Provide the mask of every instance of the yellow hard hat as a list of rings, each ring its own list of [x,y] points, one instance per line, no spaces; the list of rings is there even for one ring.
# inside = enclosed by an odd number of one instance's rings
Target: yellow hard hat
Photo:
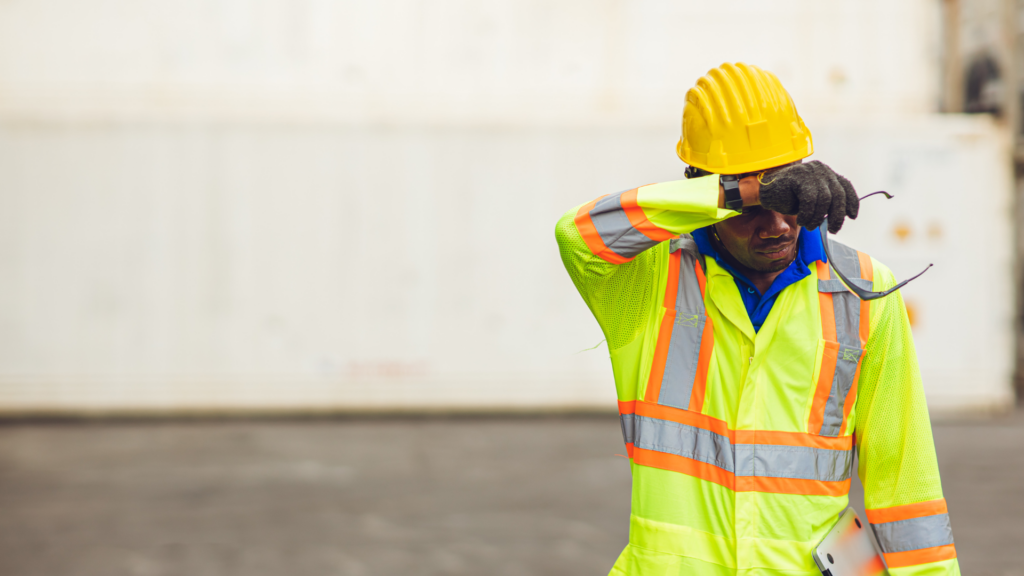
[[[687,92],[682,124],[682,136],[677,145],[677,155],[689,165],[717,174],[737,174],[757,171],[799,160],[813,153],[812,135],[798,114],[791,98],[775,75],[752,65],[741,63],[727,63],[709,71]]]

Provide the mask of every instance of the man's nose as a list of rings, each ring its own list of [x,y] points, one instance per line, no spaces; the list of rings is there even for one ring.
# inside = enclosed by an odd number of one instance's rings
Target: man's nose
[[[762,217],[759,222],[758,234],[761,239],[777,238],[785,235],[791,232],[793,228],[787,221],[785,215],[775,211],[763,210]]]

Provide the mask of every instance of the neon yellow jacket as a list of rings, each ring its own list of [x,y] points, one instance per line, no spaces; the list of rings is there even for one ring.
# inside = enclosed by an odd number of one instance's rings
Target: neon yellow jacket
[[[571,278],[600,325],[608,342],[633,480],[630,540],[610,573],[644,575],[818,575],[811,553],[847,506],[855,450],[868,515],[892,576],[952,575],[959,574],[908,317],[900,294],[862,303],[840,283],[825,262],[817,262],[816,272],[782,290],[760,332],[754,331],[733,278],[711,258],[705,261],[685,234],[737,214],[719,207],[716,176],[645,186],[595,200],[563,215],[555,229],[561,255]],[[881,290],[896,284],[890,270],[868,256],[832,242],[833,254],[844,270],[858,271],[863,286]]]

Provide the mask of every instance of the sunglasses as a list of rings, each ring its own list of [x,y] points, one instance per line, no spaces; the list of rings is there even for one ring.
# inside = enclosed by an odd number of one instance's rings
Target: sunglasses
[[[740,180],[749,177],[757,177],[760,181],[764,176],[769,175],[789,167],[799,162],[795,162],[770,168],[769,169],[731,175],[724,175],[711,172],[692,166],[688,166],[684,171],[684,177],[689,179],[713,175],[718,175],[729,179]]]
[[[889,295],[922,275],[934,265],[930,263],[926,268],[916,275],[899,283],[890,289],[880,292],[865,290],[853,282],[835,265],[836,261],[831,254],[829,247],[829,241],[827,236],[828,222],[827,217],[818,228],[829,264],[846,287],[849,289],[862,300],[867,301],[882,298]],[[876,191],[859,198],[862,200],[878,194],[883,194],[888,200],[894,197],[885,191]]]
[[[836,273],[845,286],[864,301],[882,298],[889,295],[922,275],[934,265],[930,263],[924,270],[914,276],[899,283],[890,289],[879,292],[867,290],[854,283],[835,265],[836,261],[833,257],[829,248],[829,241],[827,235],[828,223],[827,216],[818,228],[829,265]],[[731,176],[738,180],[755,175],[760,180],[764,176],[787,167],[788,164],[763,171],[740,174]],[[692,166],[688,166],[683,174],[687,179],[712,175],[714,173]],[[888,200],[894,197],[885,191],[877,191],[858,198],[862,200],[880,194],[884,195]]]

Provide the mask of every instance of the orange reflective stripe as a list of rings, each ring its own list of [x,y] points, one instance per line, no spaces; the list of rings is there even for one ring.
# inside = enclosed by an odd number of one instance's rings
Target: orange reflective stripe
[[[757,476],[735,478],[737,483],[735,491],[740,492],[754,492],[788,494],[834,496],[842,496],[849,493],[851,483],[850,479],[842,481],[830,482],[815,480],[765,477]]]
[[[833,298],[833,294],[828,292],[819,292],[819,303],[822,327],[822,338],[827,341],[836,342],[838,341],[836,330],[834,309]],[[820,267],[824,264],[819,261],[819,279],[821,274]]]
[[[830,271],[827,263],[821,260],[818,260],[815,262],[816,266],[816,271],[818,280],[830,280]]]
[[[660,326],[653,360],[644,398],[647,402],[657,402],[659,396],[676,315],[675,309],[678,290],[679,274],[682,252],[677,251],[670,254],[665,296],[663,302],[664,311]]]
[[[674,310],[676,308],[676,304],[678,293],[679,276],[682,254],[682,250],[678,250],[670,254],[665,296],[663,302],[663,307]]]
[[[637,402],[635,406],[635,413],[642,416],[666,420],[699,428],[713,432],[731,439],[732,433],[726,422],[697,412],[670,407],[648,402]]]
[[[634,452],[635,448],[633,443],[627,443],[626,446],[627,456],[631,459],[635,458],[634,457]]]
[[[889,553],[884,554],[887,565],[891,569],[917,565],[953,559],[957,558],[954,544],[901,552]]]
[[[707,280],[703,269],[700,265],[699,258],[695,263],[695,271],[700,289],[702,298],[706,298],[706,286]]]
[[[702,334],[695,378],[688,409],[695,412],[702,412],[705,397],[709,366],[714,345],[713,321],[710,316],[706,316]],[[698,259],[694,264],[695,272],[703,299],[706,294],[706,277]]]
[[[873,281],[873,266],[871,258],[868,254],[858,251],[858,259],[860,264],[861,278],[866,280]]]
[[[648,402],[657,402],[659,397],[667,359],[672,330],[675,322],[676,313],[675,309],[664,309],[657,342],[644,399]]]
[[[582,206],[577,212],[574,221],[581,236],[592,253],[596,254],[606,250],[607,248],[596,229],[589,214],[596,204],[597,201],[608,195],[604,195]]]
[[[819,376],[808,422],[808,433],[817,435],[821,430],[824,418],[825,407],[830,395],[836,367],[838,360],[839,343],[834,341],[825,341]],[[819,296],[827,296],[831,305],[831,294],[819,293]],[[825,315],[823,310],[823,320]],[[830,313],[829,318],[833,318]]]
[[[630,223],[635,229],[648,238],[654,241],[664,241],[677,237],[678,234],[665,230],[655,225],[649,221],[644,211],[637,203],[638,187],[621,194],[620,201],[623,211],[626,215]]]
[[[730,489],[734,488],[734,476],[731,472],[713,465],[677,455],[638,448],[634,448],[634,463],[641,465],[677,472],[709,481]]]
[[[822,331],[822,337],[825,341],[825,346],[822,357],[821,366],[810,413],[807,430],[811,435],[820,433],[824,419],[825,406],[830,395],[838,358],[839,346],[836,331],[833,297],[832,293],[818,292]],[[819,280],[827,280],[831,277],[828,264],[818,259],[816,263],[816,271]]]
[[[826,292],[819,292],[819,304],[822,327],[822,338],[828,341],[835,342],[838,340],[836,330],[833,297],[832,293]],[[828,280],[830,272],[826,263],[819,260],[816,262],[818,278],[820,280]]]
[[[867,509],[865,510],[868,521],[873,524],[878,524],[913,519],[932,515],[948,513],[946,502],[943,497],[939,499],[906,505],[875,509]]]
[[[713,323],[711,317],[707,315],[702,333],[698,362],[694,384],[688,409],[695,412],[702,412],[705,395],[711,357],[714,345]]]
[[[586,204],[579,209],[574,219],[577,229],[587,246],[593,254],[612,264],[622,264],[630,261],[634,258],[625,258],[615,253],[607,247],[597,231],[594,225],[589,213],[594,207],[597,202],[608,195],[604,195]]]

